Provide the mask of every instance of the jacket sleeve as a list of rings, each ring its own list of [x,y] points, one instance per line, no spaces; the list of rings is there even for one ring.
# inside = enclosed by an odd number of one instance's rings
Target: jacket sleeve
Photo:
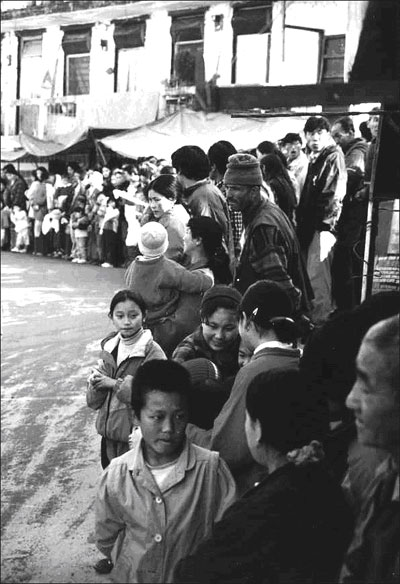
[[[235,501],[237,497],[237,493],[236,484],[228,467],[224,460],[219,456],[217,475],[217,485],[215,497],[216,513],[215,518],[215,522],[221,520],[226,511]]]
[[[96,410],[100,409],[106,399],[108,392],[107,390],[95,390],[90,380],[90,375],[87,381],[86,400],[87,404],[91,409]],[[106,376],[107,374],[105,366],[98,366],[97,369]]]
[[[301,292],[294,284],[288,272],[288,262],[284,248],[277,239],[279,238],[275,228],[267,225],[259,225],[254,230],[252,239],[250,243],[249,258],[251,266],[261,279],[266,279],[275,281],[282,285],[293,300],[296,309],[300,306],[301,300]]]
[[[334,226],[340,214],[342,201],[346,193],[347,175],[343,153],[337,150],[328,157],[322,172],[318,180],[321,186],[320,192],[316,202],[316,213],[315,217],[316,223],[315,228],[318,230],[323,230],[325,226]]]
[[[195,346],[192,339],[191,335],[181,341],[174,351],[172,355],[172,360],[177,362],[182,363],[195,358]]]
[[[111,461],[109,468],[104,471],[100,481],[95,504],[95,528],[96,546],[106,557],[111,558],[111,553],[120,532],[124,530],[125,524],[121,515],[119,506],[115,500],[114,494],[117,483],[116,469],[114,469]]]
[[[211,278],[203,272],[199,270],[194,271],[190,271],[173,261],[173,267],[168,271],[160,284],[160,288],[174,288],[180,291],[193,294],[202,293],[212,287],[213,283]]]

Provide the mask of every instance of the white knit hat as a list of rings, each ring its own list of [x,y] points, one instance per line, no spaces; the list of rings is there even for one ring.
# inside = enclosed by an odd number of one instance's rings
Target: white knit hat
[[[159,222],[148,222],[140,228],[139,240],[138,244],[140,252],[144,257],[151,258],[157,258],[165,253],[169,244],[167,231]]]

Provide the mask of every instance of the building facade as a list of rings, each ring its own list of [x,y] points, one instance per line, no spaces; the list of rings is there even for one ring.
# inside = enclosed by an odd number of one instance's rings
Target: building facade
[[[53,139],[83,126],[128,129],[153,121],[172,111],[183,102],[205,109],[213,109],[212,90],[213,86],[256,85],[283,86],[287,85],[342,82],[347,80],[355,56],[367,1],[305,0],[212,1],[202,0],[172,1],[137,1],[99,0],[74,1],[44,0],[12,2],[2,2],[1,74],[1,134],[9,136],[23,132],[44,139]]]

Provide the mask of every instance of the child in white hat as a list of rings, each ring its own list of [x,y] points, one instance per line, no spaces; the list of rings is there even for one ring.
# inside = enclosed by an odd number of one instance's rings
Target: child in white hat
[[[165,257],[165,253],[168,247],[168,235],[166,230],[159,222],[150,222],[141,227],[139,237],[139,249],[141,254],[129,266],[125,275],[125,280],[127,287],[135,291],[142,299],[147,308],[146,325],[152,331],[154,339],[159,343],[169,357],[175,347],[169,347],[168,341],[173,338],[173,333],[176,327],[175,312],[178,303],[180,292],[195,294],[202,294],[213,285],[212,279],[202,271],[190,271],[176,262]]]

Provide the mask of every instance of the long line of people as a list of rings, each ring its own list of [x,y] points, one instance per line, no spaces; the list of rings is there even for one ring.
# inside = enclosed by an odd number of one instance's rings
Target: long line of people
[[[95,543],[104,556],[94,567],[100,574],[110,573],[113,582],[287,583],[322,582],[395,582],[399,575],[398,532],[398,429],[399,321],[397,292],[381,293],[354,309],[360,301],[352,288],[349,306],[348,281],[340,273],[340,257],[345,257],[347,273],[354,279],[352,254],[343,252],[335,238],[342,207],[351,210],[366,198],[362,171],[344,157],[340,142],[347,153],[355,144],[348,120],[338,120],[331,135],[327,118],[313,116],[305,123],[306,150],[302,152],[300,135],[288,134],[279,145],[263,141],[254,152],[239,152],[225,140],[212,146],[207,154],[196,146],[185,146],[171,154],[172,166],[156,169],[150,162],[141,176],[137,167],[128,164],[113,170],[109,179],[89,172],[85,192],[74,191],[63,222],[77,263],[84,263],[91,244],[104,265],[125,265],[125,288],[112,297],[109,315],[116,330],[102,340],[100,358],[88,379],[87,404],[98,412],[96,426],[101,438],[102,475],[96,499]],[[357,246],[362,246],[363,211],[356,208]],[[97,210],[89,217],[90,200]],[[346,212],[340,230],[346,233]],[[36,202],[44,189],[36,187]],[[46,221],[38,213],[33,222]]]

